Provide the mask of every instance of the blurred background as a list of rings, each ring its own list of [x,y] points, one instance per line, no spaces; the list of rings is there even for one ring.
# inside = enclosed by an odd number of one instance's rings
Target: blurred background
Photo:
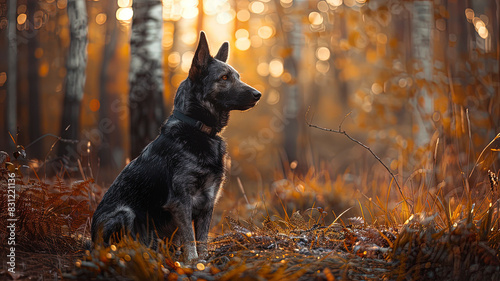
[[[498,164],[498,140],[488,146],[500,129],[499,23],[500,1],[445,0],[423,1],[376,0],[338,0],[316,1],[288,0],[107,0],[0,0],[0,149],[10,153],[24,149],[26,156],[23,163],[38,174],[66,178],[90,176],[105,189],[121,170],[158,132],[158,128],[171,112],[176,88],[186,78],[201,30],[205,30],[213,55],[224,41],[230,42],[229,63],[239,71],[243,80],[263,93],[262,101],[249,112],[234,112],[225,132],[231,163],[226,192],[235,196],[237,202],[245,202],[244,197],[262,199],[266,191],[291,204],[293,209],[336,204],[340,210],[352,205],[353,198],[371,198],[381,192],[398,194],[395,187],[387,191],[390,175],[367,150],[341,135],[309,128],[306,119],[319,126],[343,130],[372,149],[395,175],[407,193],[425,183],[428,188],[447,188],[450,193],[471,173],[482,151],[481,161]],[[296,198],[308,196],[312,196],[299,207]]]

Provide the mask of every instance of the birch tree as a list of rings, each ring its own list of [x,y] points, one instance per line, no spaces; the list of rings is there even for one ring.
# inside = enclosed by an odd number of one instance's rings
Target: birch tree
[[[79,136],[79,122],[81,101],[83,97],[85,81],[86,77],[85,73],[87,62],[88,27],[87,20],[86,4],[85,0],[68,0],[67,7],[67,11],[69,20],[70,32],[70,43],[66,66],[67,73],[65,81],[65,92],[60,135],[64,139],[78,140]],[[76,158],[79,153],[73,143],[66,142],[61,144],[59,148],[59,156],[66,155]]]
[[[433,125],[427,120],[432,120],[431,117],[434,111],[432,90],[430,87],[433,77],[433,43],[432,32],[434,24],[434,10],[432,1],[414,1],[412,15],[412,31],[411,35],[412,43],[412,52],[414,61],[413,68],[415,78],[417,81],[417,90],[414,96],[410,101],[413,109],[413,126],[414,140],[417,147],[423,147],[429,144],[433,131]]]
[[[157,136],[159,127],[165,117],[163,99],[163,79],[162,56],[162,48],[161,44],[162,40],[163,25],[162,12],[162,4],[161,0],[135,0],[132,5],[134,13],[132,23],[132,31],[130,44],[131,52],[131,58],[129,74],[130,93],[129,91],[130,112],[131,158],[137,157],[145,146]]]
[[[289,162],[298,161],[299,165],[297,171],[301,172],[304,167],[302,165],[307,164],[301,158],[298,152],[299,125],[298,121],[298,117],[301,112],[301,94],[297,83],[291,84],[282,84],[283,92],[286,92],[284,111],[286,119],[284,130],[284,149]],[[276,8],[279,16],[279,23],[282,30],[283,30],[284,21],[290,21],[287,23],[293,25],[290,31],[282,33],[284,44],[290,48],[290,54],[284,57],[284,68],[293,78],[298,79],[299,75],[299,66],[303,37],[301,27],[302,24],[296,14],[286,16],[281,5],[276,4]],[[295,3],[299,8],[294,9],[306,8],[307,2],[302,0]]]

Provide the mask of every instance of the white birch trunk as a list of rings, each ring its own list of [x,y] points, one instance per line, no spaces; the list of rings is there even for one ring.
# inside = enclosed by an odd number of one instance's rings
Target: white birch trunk
[[[79,136],[80,114],[81,101],[83,97],[86,77],[87,55],[88,31],[86,5],[86,0],[68,0],[67,9],[70,28],[70,43],[66,65],[67,74],[66,77],[65,90],[61,127],[61,137],[64,139],[78,140]],[[76,150],[76,145],[69,143],[63,143],[59,148],[59,155],[65,155],[76,159],[81,152]],[[66,127],[70,126],[66,131]]]
[[[162,45],[161,46],[163,31],[162,4],[161,0],[134,0],[133,5],[134,15],[133,15],[131,39],[130,43],[131,53],[131,58],[129,74],[130,92],[129,91],[130,111],[131,158],[137,157],[144,147],[157,136],[159,127],[162,123],[164,118],[163,87],[163,69],[162,64],[163,60]]]
[[[434,100],[432,90],[429,86],[433,79],[433,38],[434,16],[433,1],[413,1],[412,26],[412,51],[414,62],[413,68],[415,80],[424,80],[425,82],[423,87],[417,85],[418,88],[414,97],[410,100],[413,110],[413,126],[414,140],[417,147],[423,147],[429,144],[434,130],[431,122],[431,118],[434,111]]]

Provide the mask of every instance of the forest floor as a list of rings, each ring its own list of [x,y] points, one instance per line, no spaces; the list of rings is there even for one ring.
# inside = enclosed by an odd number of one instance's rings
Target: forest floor
[[[340,279],[353,280],[395,280],[399,279],[418,280],[500,280],[500,236],[498,212],[487,199],[477,204],[462,203],[453,208],[450,203],[441,203],[445,211],[434,210],[427,212],[416,213],[403,221],[386,219],[387,223],[367,223],[363,217],[344,218],[341,214],[332,222],[325,222],[322,208],[311,208],[307,210],[274,215],[264,212],[261,221],[255,222],[250,219],[225,217],[221,222],[224,226],[223,234],[213,235],[209,240],[209,257],[205,260],[187,264],[178,261],[176,254],[168,244],[153,250],[131,239],[125,239],[109,247],[84,251],[88,238],[90,217],[97,198],[103,194],[94,194],[95,185],[92,179],[73,181],[56,179],[52,181],[42,180],[37,177],[28,179],[9,165],[1,164],[0,171],[1,200],[0,237],[3,245],[12,234],[6,230],[9,223],[8,208],[8,180],[13,170],[16,174],[16,188],[15,273],[9,271],[9,255],[13,249],[2,246],[0,253],[0,279],[11,280],[52,280],[57,279],[82,280],[332,280]],[[498,183],[492,184],[488,197],[498,194]]]

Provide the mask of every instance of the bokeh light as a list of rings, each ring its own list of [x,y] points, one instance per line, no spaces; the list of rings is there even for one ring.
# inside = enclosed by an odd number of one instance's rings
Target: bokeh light
[[[316,56],[319,60],[326,61],[330,58],[330,50],[326,47],[321,47],[316,50]]]
[[[482,26],[480,27],[479,27],[477,31],[480,37],[484,39],[486,39],[488,36],[488,29],[486,27]]]
[[[292,6],[293,4],[293,0],[280,0],[280,3],[283,8],[288,8]]]
[[[38,59],[42,57],[44,53],[43,48],[40,47],[36,49],[34,54],[37,59],[38,57]]]
[[[91,111],[95,112],[99,110],[100,106],[100,103],[98,99],[92,99],[89,103],[89,107]]]
[[[182,18],[187,19],[193,19],[198,16],[199,11],[198,10],[198,0],[183,0],[182,2],[181,0],[182,14]]]
[[[124,8],[119,8],[116,13],[116,18],[120,21],[129,21],[132,19],[133,15],[133,10],[131,7],[128,7]]]
[[[237,15],[237,19],[242,22],[245,22],[249,20],[251,15],[250,16],[250,12],[246,9],[244,9],[239,11],[238,11]]]
[[[197,39],[197,34],[196,30],[192,29],[194,30],[192,30],[181,35],[181,41],[188,45],[192,45],[196,43]]]
[[[56,6],[60,9],[65,9],[67,6],[67,0],[58,0],[56,5],[58,5]]]
[[[181,60],[180,54],[177,52],[172,52],[168,57],[167,59],[169,67],[174,68],[178,66]]]
[[[99,25],[101,25],[105,23],[107,19],[107,17],[105,13],[98,13],[100,14],[96,15],[96,23]]]
[[[205,0],[204,2],[203,0],[203,5],[204,13],[207,15],[215,15],[221,12],[227,11],[231,9],[231,6],[228,0]]]
[[[280,77],[283,73],[284,69],[283,62],[280,60],[282,59],[275,58],[277,59],[273,59],[269,64],[269,73],[270,73],[272,77]]]
[[[337,7],[341,5],[342,5],[343,1],[341,0],[327,0],[328,4],[333,5],[331,6]]]
[[[263,39],[257,35],[253,35],[252,37],[251,35],[250,42],[251,40],[251,45],[253,48],[257,48],[261,47],[263,43]]]
[[[247,38],[249,37],[249,33],[248,30],[244,29],[238,29],[235,33],[235,35],[236,39],[243,38]]]
[[[377,42],[380,44],[385,44],[383,45],[387,44],[388,38],[386,37],[388,36],[383,33],[378,33],[376,39],[377,37]]]
[[[236,48],[243,51],[248,50],[250,47],[251,43],[249,39],[250,38],[244,37],[240,38],[238,38],[235,43]]]
[[[264,77],[269,75],[269,64],[266,62],[262,62],[258,64],[257,68],[257,72],[260,76],[264,76]]]
[[[20,25],[24,24],[26,22],[27,16],[27,15],[23,13],[19,15],[18,15],[17,19],[17,23]]]
[[[267,98],[266,101],[269,105],[273,105],[277,104],[280,100],[280,95],[279,91],[275,90],[276,89],[272,89],[266,94]]]
[[[181,68],[183,72],[187,73],[189,70],[191,66],[194,55],[194,52],[192,51],[185,51],[187,52],[183,53],[182,58]]]
[[[268,39],[272,36],[274,32],[272,27],[268,26],[263,26],[258,29],[258,35],[263,39]]]
[[[328,62],[324,61],[317,61],[316,64],[316,70],[321,73],[324,74],[325,74],[329,71],[330,67],[330,64]]]
[[[6,72],[0,72],[0,86],[4,86],[2,85],[6,82],[7,78]]]
[[[319,25],[323,23],[323,17],[317,12],[311,12],[308,17],[311,24],[314,25]]]
[[[132,6],[132,0],[118,0],[117,3],[119,8],[129,7]]]
[[[474,17],[474,11],[472,9],[468,8],[466,9],[465,10],[465,14],[468,21],[472,21],[472,20]]]
[[[317,5],[318,10],[322,12],[328,12],[329,8],[327,2],[323,1],[319,1]]]
[[[223,24],[227,24],[232,21],[235,17],[235,12],[234,10],[231,10],[227,11],[217,14],[216,21],[220,24],[225,25]]]
[[[249,7],[252,12],[258,14],[263,13],[265,9],[265,4],[259,1],[254,1],[250,3]]]
[[[383,90],[382,86],[378,83],[373,83],[371,87],[371,91],[376,95],[381,94]]]
[[[26,13],[27,9],[27,6],[24,4],[22,4],[18,6],[17,11],[18,14]]]

